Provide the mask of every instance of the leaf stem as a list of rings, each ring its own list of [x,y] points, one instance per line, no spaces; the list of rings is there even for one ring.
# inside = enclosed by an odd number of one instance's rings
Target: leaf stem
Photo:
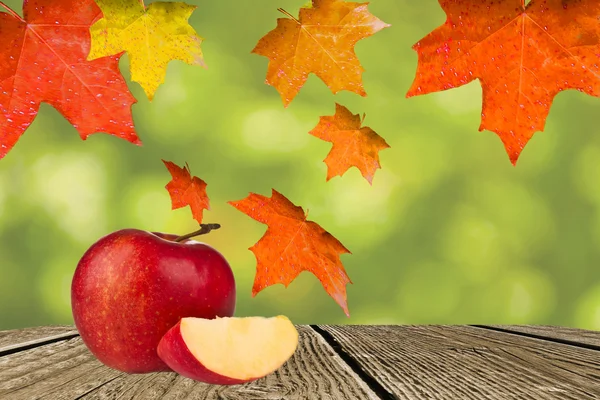
[[[175,239],[174,238],[174,242],[181,242],[189,238],[200,235],[208,233],[212,230],[220,229],[221,225],[217,223],[213,223],[211,224],[200,224],[200,229],[191,233],[180,236]]]
[[[288,12],[282,8],[278,8],[277,10],[287,16],[295,21],[299,24],[300,24],[300,21]]]
[[[0,6],[1,6],[6,9],[7,12],[20,21],[24,23],[26,23],[26,21],[19,15],[4,3],[1,0],[0,2]]]

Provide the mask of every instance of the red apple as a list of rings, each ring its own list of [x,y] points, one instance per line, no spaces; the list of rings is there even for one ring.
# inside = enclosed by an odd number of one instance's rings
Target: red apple
[[[156,233],[133,229],[124,229],[110,234],[100,239],[88,249],[79,262],[74,274],[71,291],[72,310],[75,324],[83,341],[92,353],[103,363],[111,368],[130,373],[142,373],[171,370],[157,355],[157,346],[163,335],[183,317],[199,317],[208,319],[234,315],[236,295],[234,278],[231,268],[223,256],[211,246],[191,240],[175,242],[176,235]]]
[[[184,318],[168,331],[158,344],[158,355],[171,369],[188,378],[212,384],[238,384],[252,381],[272,373],[283,365],[295,352],[298,342],[298,332],[287,317],[281,315],[273,318],[256,317],[203,319],[199,318]]]

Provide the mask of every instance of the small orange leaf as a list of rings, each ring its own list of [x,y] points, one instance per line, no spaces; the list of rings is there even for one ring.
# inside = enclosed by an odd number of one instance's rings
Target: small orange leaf
[[[342,176],[350,167],[354,166],[358,168],[365,179],[371,184],[376,170],[380,168],[379,157],[379,151],[390,147],[382,137],[368,127],[361,127],[362,120],[358,114],[354,115],[345,107],[336,103],[336,112],[334,116],[321,116],[318,124],[309,134],[334,144],[324,161],[328,168],[327,181],[335,176]]]
[[[286,287],[304,270],[311,272],[318,278],[326,291],[342,308],[348,317],[346,285],[351,282],[342,264],[339,256],[343,253],[351,253],[339,241],[315,222],[307,221],[307,216],[301,207],[295,205],[284,196],[273,189],[271,198],[252,193],[247,197],[239,201],[232,201],[228,203],[257,221],[269,225],[266,233],[250,250],[255,254],[257,261],[257,270],[252,291],[252,297],[265,288],[274,284],[281,283]]]
[[[209,199],[206,192],[206,183],[198,177],[192,177],[187,162],[185,167],[181,168],[172,162],[168,161],[162,160],[171,174],[173,178],[166,186],[171,198],[173,210],[189,205],[191,209],[193,217],[198,223],[202,223],[203,213],[203,209],[209,210]]]
[[[354,92],[362,96],[367,96],[362,84],[362,75],[363,69],[354,51],[354,46],[358,41],[374,34],[382,29],[390,26],[372,15],[367,9],[368,3],[345,2],[340,0],[313,0],[311,8],[301,8],[297,20],[282,9],[280,11],[292,18],[278,18],[277,27],[260,39],[252,52],[269,58],[266,83],[276,88],[280,94],[285,107],[292,101],[306,81],[311,72],[323,80],[334,94],[342,90]]]

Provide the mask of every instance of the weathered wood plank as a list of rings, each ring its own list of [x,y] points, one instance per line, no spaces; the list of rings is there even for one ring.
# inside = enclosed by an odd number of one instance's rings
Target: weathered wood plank
[[[72,337],[78,333],[74,326],[47,326],[41,327],[0,331],[0,355],[25,347],[26,348],[36,345],[55,341]]]
[[[387,391],[403,399],[503,399],[548,399],[575,400],[600,398],[600,352],[592,350],[469,326],[318,326],[316,331],[322,331],[325,339],[341,346],[341,350],[357,360],[361,368],[377,380]]]
[[[16,400],[38,398],[61,399],[73,399],[106,382],[111,374],[119,373],[104,366],[89,352],[79,337],[72,339],[49,344],[5,356],[0,358],[0,398],[8,398]]]
[[[304,399],[308,398],[339,399],[377,399],[376,394],[372,392],[323,340],[309,328],[304,326],[297,326],[300,336],[299,351],[280,369],[267,377],[243,385],[229,386],[216,386],[193,381],[173,373],[150,374],[145,376],[133,375],[122,375],[82,398],[86,400],[99,399],[117,399],[121,400],[136,399],[159,399],[172,400],[184,398],[189,400],[196,399],[257,399]]]
[[[185,378],[173,373],[137,374],[133,375],[118,372],[102,365],[87,349],[79,337],[0,357],[0,398],[27,400],[34,398],[65,400],[70,399],[160,399],[173,400],[182,398],[191,399],[299,399],[313,398],[332,399],[378,399],[378,397],[331,348],[326,342],[309,327],[297,326],[300,336],[299,348],[291,359],[280,369],[267,377],[243,385],[229,386],[208,385]]]
[[[600,348],[600,332],[573,328],[569,328],[553,326],[538,326],[516,325],[482,325],[485,327],[500,329],[513,332],[522,333],[533,336],[544,337],[552,339],[557,339],[561,341],[570,342],[574,344],[578,343],[586,345]]]

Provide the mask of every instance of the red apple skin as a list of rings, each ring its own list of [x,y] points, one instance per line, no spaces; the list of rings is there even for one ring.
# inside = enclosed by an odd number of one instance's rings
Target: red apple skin
[[[174,326],[168,330],[159,343],[157,351],[160,358],[174,371],[181,375],[191,379],[211,384],[228,385],[240,384],[252,381],[259,378],[252,378],[243,380],[227,377],[214,372],[208,369],[195,358],[186,345],[181,334],[180,328],[181,322],[179,322]]]
[[[124,229],[110,234],[100,239],[87,250],[78,264],[72,281],[71,298],[74,321],[84,343],[101,362],[110,367],[127,373],[145,373],[171,370],[157,355],[157,346],[164,334],[183,317],[196,317],[209,319],[234,315],[236,294],[233,272],[224,257],[209,245],[190,240],[179,243],[172,241],[177,235],[155,233],[134,229]]]

